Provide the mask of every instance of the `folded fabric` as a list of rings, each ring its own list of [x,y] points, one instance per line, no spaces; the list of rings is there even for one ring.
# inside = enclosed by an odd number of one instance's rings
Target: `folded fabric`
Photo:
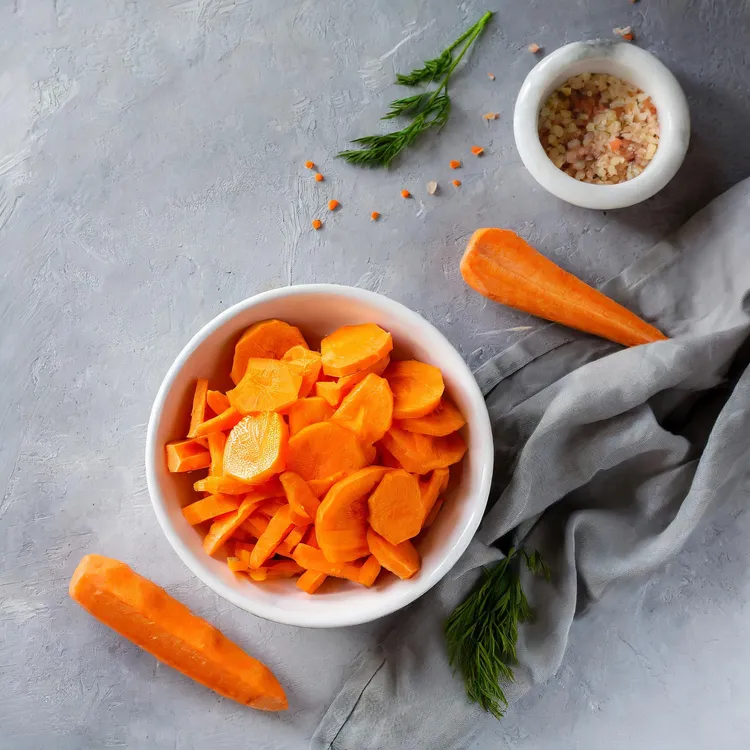
[[[381,645],[365,656],[326,713],[311,742],[312,749],[355,750],[463,749],[481,722],[495,720],[466,700],[463,682],[448,666],[443,630],[446,617],[470,592],[484,566],[503,557],[495,542],[518,526],[522,533],[536,520],[528,545],[540,551],[554,573],[550,582],[522,572],[523,586],[537,617],[520,628],[515,682],[505,688],[510,702],[551,677],[561,664],[574,616],[618,582],[649,573],[677,553],[710,506],[728,499],[743,478],[750,456],[750,321],[748,317],[750,271],[750,181],[742,182],[720,197],[601,290],[671,335],[670,340],[628,349],[552,325],[546,326],[484,364],[476,373],[492,418],[495,444],[495,471],[489,509],[475,539],[452,573],[410,609]]]

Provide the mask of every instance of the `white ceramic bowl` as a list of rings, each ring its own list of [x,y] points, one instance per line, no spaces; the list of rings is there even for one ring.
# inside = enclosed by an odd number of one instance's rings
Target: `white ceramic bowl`
[[[356,288],[332,285],[310,285],[277,289],[242,301],[214,318],[191,339],[170,368],[154,401],[147,432],[146,467],[149,492],[159,522],[172,547],[195,575],[217,593],[239,607],[264,618],[286,624],[311,627],[334,627],[358,624],[382,617],[408,605],[432,587],[452,568],[467,547],[480,522],[488,498],[493,464],[493,441],[488,414],[480,390],[463,359],[442,334],[418,314],[383,296]],[[180,509],[196,498],[192,490],[193,474],[170,474],[165,466],[164,446],[167,441],[184,437],[188,428],[191,399],[196,377],[207,377],[213,387],[231,387],[228,377],[234,345],[242,331],[255,322],[276,317],[299,327],[314,347],[324,335],[343,325],[374,322],[393,334],[395,357],[413,357],[441,367],[448,391],[468,420],[463,432],[469,448],[459,470],[453,471],[443,510],[419,546],[423,567],[414,578],[404,581],[387,574],[371,589],[341,580],[334,590],[309,596],[295,587],[294,581],[281,580],[257,583],[241,580],[230,572],[223,561],[211,558],[203,551],[201,534],[185,521]]]
[[[690,121],[687,100],[674,75],[652,54],[632,44],[621,42],[596,40],[569,44],[553,52],[532,69],[519,92],[514,111],[514,137],[523,163],[540,185],[558,198],[578,206],[597,209],[613,209],[633,205],[652,196],[664,187],[676,173],[684,160],[690,138]],[[577,181],[555,166],[545,153],[538,136],[538,113],[550,94],[568,78],[584,72],[603,73],[622,78],[649,94],[657,108],[660,127],[660,142],[653,159],[640,175],[628,181],[614,185],[596,185]]]

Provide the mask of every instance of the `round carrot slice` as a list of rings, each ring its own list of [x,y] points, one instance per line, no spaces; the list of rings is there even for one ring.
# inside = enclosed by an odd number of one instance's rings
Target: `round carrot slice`
[[[373,530],[395,545],[400,543],[417,535],[421,529],[424,518],[422,498],[417,477],[404,470],[392,470],[384,476],[380,483],[368,499],[369,523]]]
[[[448,435],[464,426],[466,422],[458,408],[444,397],[434,411],[426,416],[400,421],[398,426],[406,431],[440,437]]]
[[[419,571],[421,564],[419,553],[410,541],[405,541],[397,545],[393,545],[370,528],[367,533],[367,539],[370,551],[382,566],[402,579],[410,578]]]
[[[246,414],[269,411],[279,411],[293,405],[298,397],[303,380],[301,369],[296,363],[264,358],[253,358],[248,360],[245,373],[238,385],[226,394],[232,406],[242,414]]]
[[[227,439],[224,454],[224,470],[225,474],[251,484],[260,484],[285,469],[288,446],[288,429],[282,416],[274,412],[264,412],[259,414],[246,417],[233,428]]]
[[[328,420],[333,415],[334,411],[333,407],[326,402],[323,398],[316,396],[314,397],[302,398],[293,404],[290,409],[288,414],[290,433],[292,436],[311,424]]]
[[[360,470],[346,477],[333,485],[318,508],[315,521],[315,526],[317,541],[326,558],[332,562],[348,562],[367,555],[368,549],[366,536],[368,524],[368,508],[367,497],[384,476],[387,470],[383,467],[372,466]]]
[[[272,319],[254,324],[245,331],[235,346],[235,352],[230,377],[236,385],[244,376],[248,360],[252,358],[260,358],[279,359],[290,349],[295,346],[302,346],[306,349],[309,348],[299,329],[283,321]]]
[[[441,372],[438,368],[431,365],[413,360],[392,362],[384,373],[394,395],[394,405],[393,418],[399,420],[423,417],[434,411],[440,403],[444,390],[444,384]]]
[[[453,433],[444,437],[434,437],[405,431],[393,426],[382,439],[382,445],[398,462],[404,469],[414,474],[425,474],[435,469],[449,467],[462,459],[467,449],[466,444],[459,433]]]
[[[359,325],[347,326],[340,328],[321,341],[321,350],[324,373],[329,376],[340,377],[353,374],[368,367],[389,354],[393,347],[392,335],[373,323]]]
[[[354,433],[332,422],[319,422],[303,429],[289,440],[288,469],[298,474],[306,480],[324,479],[340,472],[350,473],[364,467],[370,463],[368,454]]]
[[[385,379],[374,374],[369,374],[345,396],[341,404],[331,418],[331,420],[352,431],[366,444],[371,444],[381,439],[392,425],[393,405],[393,396],[388,383]]]

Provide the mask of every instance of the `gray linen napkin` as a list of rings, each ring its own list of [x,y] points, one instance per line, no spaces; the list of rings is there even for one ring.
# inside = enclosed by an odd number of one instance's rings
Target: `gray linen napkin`
[[[750,455],[750,347],[744,346],[750,334],[750,180],[744,181],[711,203],[670,239],[657,245],[642,259],[603,287],[603,291],[673,336],[670,340],[628,349],[551,325],[536,332],[480,367],[475,374],[486,397],[494,429],[496,462],[490,509],[468,551],[446,578],[412,607],[376,652],[367,654],[327,711],[310,744],[316,750],[392,750],[464,748],[480,722],[493,720],[465,699],[463,684],[447,664],[443,634],[444,620],[476,583],[482,566],[503,556],[492,544],[520,523],[522,531],[549,508],[531,534],[530,546],[539,550],[554,572],[550,583],[523,572],[523,586],[536,613],[535,621],[520,628],[516,682],[505,691],[511,701],[549,678],[559,669],[574,616],[617,582],[651,572],[678,552],[711,504],[727,500],[744,475]]]

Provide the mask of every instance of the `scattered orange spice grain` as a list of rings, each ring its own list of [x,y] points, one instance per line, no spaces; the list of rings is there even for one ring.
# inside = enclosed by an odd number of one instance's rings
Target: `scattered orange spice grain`
[[[634,35],[631,31],[622,35],[622,38],[627,41],[633,41],[634,39]]]
[[[309,160],[305,162],[304,166],[309,169],[313,169],[315,166],[314,162]]]
[[[324,180],[324,176],[320,173],[316,173],[315,176],[315,180],[319,182],[323,181]]]
[[[312,224],[313,229],[318,230],[322,227],[322,221],[318,219],[313,219]]]
[[[476,146],[471,146],[471,153],[477,156],[479,156],[483,155],[484,151],[483,147],[474,145]]]
[[[536,43],[532,43],[528,45],[528,51],[534,54],[538,53],[540,50],[540,46]]]
[[[462,165],[460,161],[458,160],[451,160],[449,163],[449,167],[452,169],[456,169],[461,167]]]
[[[372,221],[376,221],[380,218],[381,214],[379,212],[375,211],[374,210],[371,214],[371,219]]]
[[[495,80],[495,75],[491,72],[487,74],[489,79],[493,81]]]
[[[490,112],[483,114],[483,119],[488,120],[495,120],[499,118],[499,115],[496,113]]]
[[[339,201],[335,199],[331,199],[328,203],[328,208],[331,212],[332,211],[336,210],[340,205]]]
[[[411,198],[411,193],[406,189],[402,189],[401,194],[401,196],[405,199]]]
[[[452,184],[456,187],[460,187],[462,183],[461,182],[460,180],[456,179],[455,178],[452,182]]]

